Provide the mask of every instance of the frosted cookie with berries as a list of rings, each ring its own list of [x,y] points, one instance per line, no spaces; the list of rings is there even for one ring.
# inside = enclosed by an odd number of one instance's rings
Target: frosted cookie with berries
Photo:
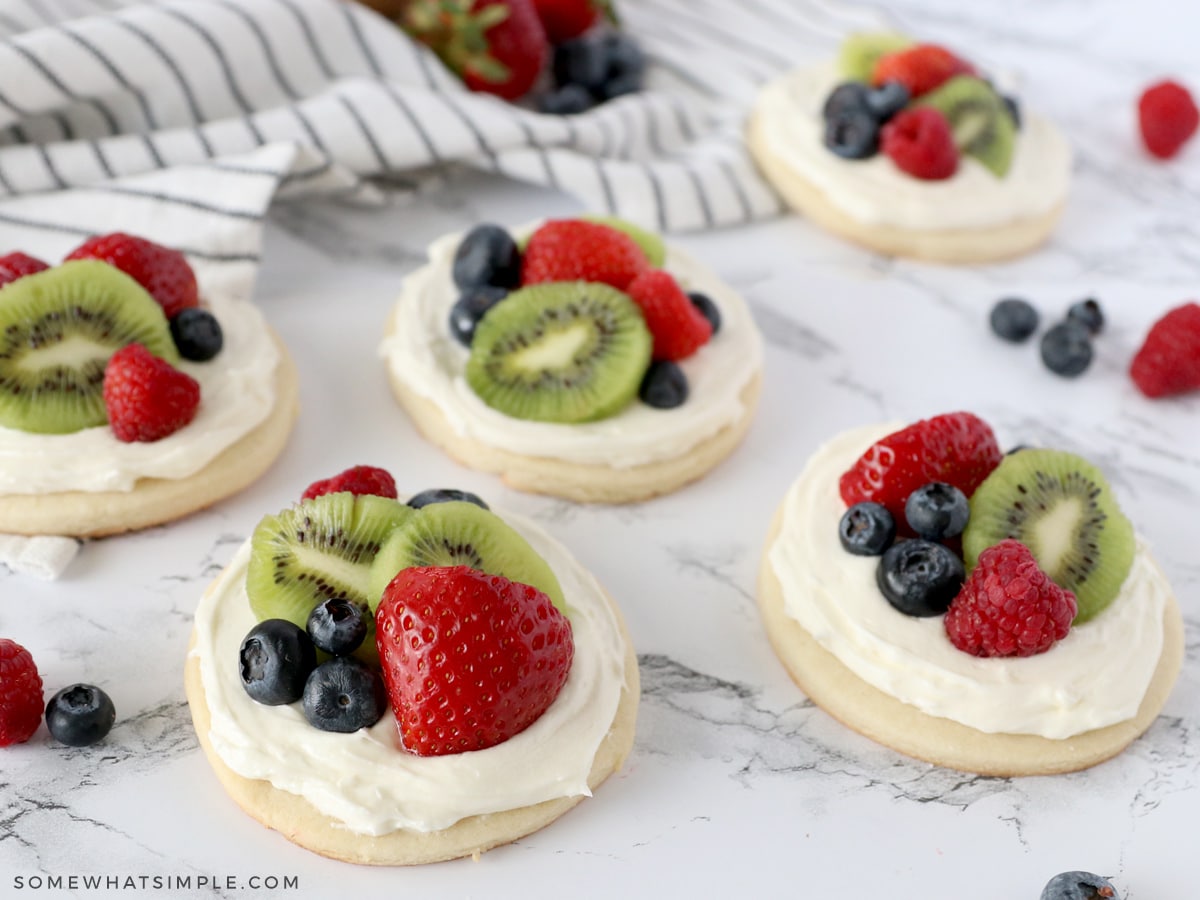
[[[761,378],[761,337],[743,300],[698,261],[646,231],[615,219],[552,220],[514,233],[492,224],[440,239],[431,246],[429,263],[409,276],[391,316],[381,350],[395,395],[423,435],[466,466],[496,473],[514,488],[587,502],[631,502],[667,493],[701,477],[730,453],[746,433],[758,400]]]
[[[972,413],[953,413],[903,427],[873,426],[848,431],[819,448],[789,490],[773,520],[760,567],[758,598],[768,636],[794,681],[821,707],[855,731],[903,753],[943,766],[981,774],[1011,776],[1083,770],[1119,753],[1148,728],[1163,708],[1183,661],[1182,620],[1172,589],[1096,467],[1071,452],[1028,448],[1002,455],[991,428]]]
[[[297,412],[298,380],[285,348],[250,302],[217,293],[201,297],[193,271],[181,253],[141,238],[119,233],[92,238],[54,267],[20,253],[0,258],[0,533],[102,536],[164,523],[205,507],[244,488],[266,470],[283,449]]]
[[[297,505],[266,518],[206,592],[197,610],[185,675],[186,692],[200,743],[224,788],[249,815],[303,847],[326,856],[360,864],[411,865],[474,855],[544,827],[582,800],[622,765],[632,746],[640,686],[636,658],[617,605],[564,547],[527,519],[492,513],[480,498],[459,491],[429,490],[400,503],[391,477],[377,468],[359,467],[309,489]]]
[[[1059,129],[999,90],[973,63],[938,45],[917,43],[897,34],[856,34],[846,38],[837,61],[791,72],[761,90],[748,123],[748,145],[757,163],[789,205],[825,229],[878,252],[939,262],[968,263],[1005,259],[1029,252],[1047,239],[1064,208],[1070,184],[1071,152]]]

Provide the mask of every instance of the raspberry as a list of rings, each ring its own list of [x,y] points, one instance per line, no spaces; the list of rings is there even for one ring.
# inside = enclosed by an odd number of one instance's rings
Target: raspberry
[[[124,442],[153,442],[172,434],[192,421],[200,401],[200,386],[193,378],[153,355],[141,344],[131,344],[115,352],[107,364],[103,386],[103,394],[110,425],[117,439]]]
[[[18,251],[0,257],[0,287],[27,275],[33,274],[48,269],[48,265],[40,260]]]
[[[1140,131],[1146,147],[1151,154],[1162,159],[1168,159],[1174,156],[1196,131],[1200,121],[1200,113],[1191,95],[1186,88],[1174,81],[1165,81],[1156,84],[1145,90],[1139,99],[1138,108]]]
[[[921,44],[881,56],[876,63],[871,80],[875,87],[894,81],[904,84],[913,99],[936,89],[955,75],[974,74],[974,67],[941,46],[929,44]]]
[[[43,699],[42,682],[32,657],[24,647],[8,639],[0,639],[0,747],[25,742],[36,732],[42,720],[44,704]]]
[[[901,111],[881,129],[881,148],[903,172],[923,180],[941,180],[953,176],[957,169],[959,155],[949,123],[941,112],[931,107],[919,107]]]
[[[559,281],[577,281],[602,282],[623,291],[636,276],[647,269],[649,264],[643,251],[629,236],[608,226],[581,220],[551,220],[539,228],[530,238],[525,249],[522,271],[522,285]]]
[[[1007,539],[984,551],[944,617],[944,625],[950,641],[960,650],[981,657],[1031,656],[1044,652],[1066,636],[1077,611],[1075,594],[1058,586],[1041,570],[1029,549],[1016,540]]]
[[[1152,326],[1143,344],[1132,361],[1130,374],[1135,384],[1145,396],[1154,398],[1191,391],[1200,388],[1200,304],[1190,302],[1168,312]]]
[[[650,270],[638,276],[626,288],[627,293],[640,307],[653,339],[652,359],[676,361],[688,357],[708,341],[713,333],[711,324],[685,294],[671,275],[663,270]]]
[[[883,504],[892,515],[902,533],[909,534],[904,513],[907,498],[915,490],[930,482],[938,481],[953,485],[969,497],[1001,460],[1002,454],[990,426],[971,413],[957,412],[921,421],[877,441],[839,480],[840,495],[848,507],[867,500]]]
[[[398,493],[394,479],[385,469],[367,466],[355,466],[330,478],[314,482],[303,493],[302,500],[306,500],[327,494],[342,492],[349,492],[356,495],[372,495],[397,499]]]
[[[182,253],[141,238],[118,232],[92,238],[71,252],[65,259],[96,259],[109,263],[134,279],[162,306],[166,317],[170,319],[183,309],[199,305],[198,289],[194,273]]]

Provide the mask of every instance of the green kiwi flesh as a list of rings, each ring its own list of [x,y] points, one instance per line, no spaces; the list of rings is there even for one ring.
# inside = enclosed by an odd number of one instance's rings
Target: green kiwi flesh
[[[140,342],[152,353],[174,364],[180,360],[161,307],[135,280],[109,264],[95,260],[70,261],[5,285],[0,291],[0,426],[35,433],[64,434],[107,423],[107,414],[103,398],[103,380],[107,362],[119,348]]]
[[[376,608],[386,587],[399,571],[411,567],[438,566],[446,567],[463,565],[535,587],[547,595],[559,610],[566,613],[567,607],[561,586],[550,567],[525,539],[496,515],[472,503],[454,501],[429,505],[419,510],[391,535],[375,558],[370,577],[371,609]]]
[[[970,518],[962,540],[967,569],[974,568],[983,550],[1009,537],[1024,543],[1050,578],[1060,586],[1075,593],[1078,603],[1077,624],[1093,617],[1114,601],[1132,566],[1135,550],[1135,537],[1131,523],[1121,512],[1108,484],[1096,467],[1074,454],[1056,450],[1028,449],[1006,456],[977,489],[970,500]]]
[[[650,264],[654,268],[660,268],[665,264],[666,252],[665,245],[659,236],[628,221],[614,216],[598,216],[591,215],[582,217],[586,221],[597,224],[604,225],[627,235],[640,247]]]
[[[972,156],[998,177],[1004,177],[1010,169],[1017,135],[1017,128],[1010,112],[1002,99],[990,85],[976,77],[961,75],[948,80],[938,88],[919,98],[914,105],[934,107],[944,114],[950,124],[956,145],[962,153]]]
[[[588,282],[560,282],[529,286],[516,291],[490,309],[477,326],[465,374],[468,384],[487,405],[517,419],[576,424],[606,418],[620,411],[634,399],[650,362],[652,340],[639,308],[627,295],[607,285]]]
[[[838,71],[843,78],[854,81],[870,82],[877,62],[882,56],[905,49],[913,45],[912,39],[901,34],[882,32],[852,33],[842,43],[838,58]]]

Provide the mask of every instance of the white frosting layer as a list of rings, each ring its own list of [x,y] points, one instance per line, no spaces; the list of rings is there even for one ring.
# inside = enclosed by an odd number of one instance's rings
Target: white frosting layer
[[[464,376],[469,353],[448,331],[448,314],[459,296],[451,278],[452,258],[462,235],[444,236],[429,247],[430,262],[407,277],[393,314],[393,333],[380,347],[390,371],[411,390],[433,402],[458,434],[496,448],[522,455],[625,468],[678,457],[746,414],[740,394],[761,368],[761,339],[747,307],[740,297],[705,267],[677,249],[669,248],[664,268],[672,273],[685,291],[705,292],[718,306],[722,319],[720,330],[707,345],[680,363],[689,383],[689,398],[681,407],[663,411],[635,401],[615,416],[595,422],[568,425],[515,419],[487,406],[471,389]]]
[[[401,749],[391,709],[375,726],[348,735],[323,732],[308,724],[299,705],[267,707],[250,700],[239,680],[237,662],[240,644],[255,622],[244,587],[250,548],[247,542],[207,591],[195,615],[195,649],[212,722],[209,738],[216,753],[229,768],[246,778],[266,780],[279,789],[301,796],[318,809],[356,833],[378,835],[404,828],[423,832],[441,830],[468,816],[508,810],[556,798],[590,795],[588,778],[594,758],[614,719],[625,684],[625,648],[620,628],[598,583],[564,548],[529,521],[505,515],[506,522],[521,533],[554,570],[570,606],[575,653],[569,677],[555,702],[534,724],[506,742],[484,750],[438,757],[418,757]]]
[[[953,647],[945,633],[942,617],[913,618],[896,611],[883,597],[874,581],[878,559],[851,555],[840,546],[836,527],[845,507],[838,490],[838,479],[873,442],[903,426],[871,426],[844,433],[818,450],[786,496],[780,533],[768,556],[783,590],[786,612],[860,678],[882,691],[929,714],[954,720],[983,732],[1027,733],[1057,740],[1133,718],[1150,683],[1162,650],[1164,609],[1171,591],[1166,579],[1140,539],[1133,567],[1115,601],[1094,619],[1071,629],[1067,637],[1043,654],[1026,658],[976,658]]]
[[[200,363],[183,360],[177,367],[200,382],[201,403],[191,424],[152,444],[119,442],[107,424],[65,435],[38,434],[0,427],[0,494],[38,494],[71,491],[128,491],[142,478],[182,479],[196,473],[267,418],[275,402],[275,370],[281,356],[260,311],[249,301],[219,296],[205,299],[209,309],[220,323],[224,338],[223,350],[211,361]]]
[[[1010,169],[1004,178],[999,178],[975,159],[962,155],[955,175],[942,181],[921,180],[901,172],[886,154],[880,153],[864,161],[840,158],[825,147],[822,108],[831,90],[841,81],[833,64],[798,70],[766,86],[757,102],[768,152],[822,192],[831,204],[859,223],[917,230],[994,227],[1044,215],[1065,200],[1070,182],[1071,153],[1065,139],[1050,122],[1024,109]]]

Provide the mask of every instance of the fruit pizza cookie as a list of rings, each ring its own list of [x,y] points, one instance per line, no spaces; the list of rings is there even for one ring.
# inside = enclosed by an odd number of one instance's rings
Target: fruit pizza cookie
[[[640,686],[636,659],[617,605],[568,551],[529,520],[495,514],[475,495],[449,490],[424,491],[401,503],[391,476],[379,469],[359,467],[311,487],[297,505],[264,519],[207,592],[198,607],[184,681],[198,737],[221,783],[246,813],[300,845],[329,857],[365,864],[408,865],[469,856],[542,828],[564,813],[618,769],[632,747]]]
[[[495,225],[481,225],[466,234],[441,238],[430,247],[430,263],[409,276],[391,317],[382,350],[394,392],[424,435],[466,466],[498,473],[517,489],[588,502],[631,502],[666,493],[698,479],[730,453],[748,430],[760,391],[762,339],[743,300],[699,262],[644,230],[614,219],[552,220],[514,233]]]
[[[1114,756],[1146,730],[1161,710],[1181,667],[1183,644],[1181,613],[1165,576],[1119,506],[1098,468],[1074,454],[1054,449],[1018,449],[1002,455],[990,426],[968,412],[937,416],[905,428],[867,427],[843,433],[816,451],[774,516],[760,571],[759,602],[771,642],[794,679],[815,702],[849,727],[896,750],[947,767],[983,774],[1013,776],[1080,770]]]
[[[147,527],[176,519],[235,493],[255,480],[283,450],[297,411],[297,379],[288,354],[253,303],[216,293],[201,295],[193,271],[182,254],[138,237],[117,233],[90,239],[55,267],[17,252],[0,259],[0,532],[97,536]]]
[[[857,34],[847,38],[835,63],[794,71],[767,86],[758,97],[748,127],[748,146],[764,173],[790,205],[824,228],[879,252],[943,262],[982,262],[1021,255],[1045,241],[1065,205],[1070,179],[1070,151],[1058,129],[998,89],[973,63],[938,45],[919,44],[896,34]]]

